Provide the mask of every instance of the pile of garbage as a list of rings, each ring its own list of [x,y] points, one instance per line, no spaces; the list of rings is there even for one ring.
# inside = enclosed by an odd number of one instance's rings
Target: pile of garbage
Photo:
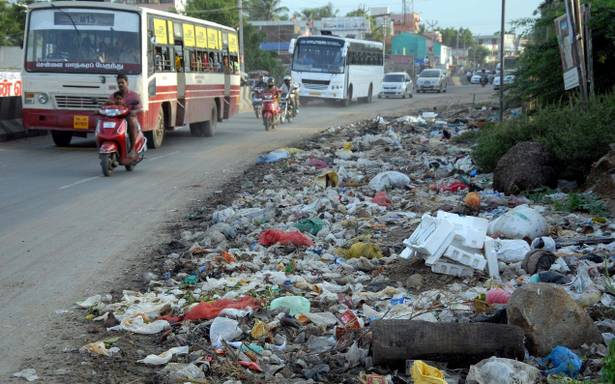
[[[122,296],[96,295],[77,304],[88,312],[85,318],[104,328],[105,336],[95,335],[79,349],[82,359],[120,360],[126,365],[150,367],[156,382],[275,383],[499,383],[570,382],[571,378],[597,380],[615,369],[607,347],[615,337],[614,224],[610,217],[558,211],[549,205],[540,205],[523,196],[506,196],[491,189],[492,174],[481,174],[472,162],[469,148],[451,139],[488,121],[491,111],[461,109],[449,112],[376,119],[333,128],[295,148],[283,148],[258,157],[257,165],[240,179],[241,190],[216,207],[204,206],[172,243],[158,270],[145,273],[147,291],[124,291]],[[135,348],[128,335],[153,335],[149,350]]]

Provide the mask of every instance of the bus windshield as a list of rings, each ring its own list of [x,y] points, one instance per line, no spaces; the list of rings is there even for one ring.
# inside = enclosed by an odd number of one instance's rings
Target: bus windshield
[[[57,8],[51,9],[35,10],[31,12],[27,41],[25,66],[27,71],[34,72],[95,73],[114,73],[139,74],[141,70],[141,61],[139,23],[139,15],[133,12],[80,8]]]
[[[303,39],[299,40],[294,52],[293,69],[295,71],[332,73],[344,73],[344,59],[342,55],[342,48],[345,41],[328,39],[315,39]]]

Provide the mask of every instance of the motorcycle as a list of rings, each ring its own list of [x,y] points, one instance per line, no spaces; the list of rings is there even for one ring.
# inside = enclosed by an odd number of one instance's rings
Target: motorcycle
[[[284,93],[281,95],[280,102],[280,118],[281,122],[286,122],[290,123],[293,117],[293,113],[292,111],[293,109],[291,105],[290,98],[290,94]]]
[[[262,118],[265,129],[267,131],[270,129],[274,129],[280,122],[280,106],[278,102],[273,94],[269,92],[263,92],[262,111]]]
[[[260,88],[254,88],[252,95],[252,105],[257,119],[261,119],[262,107],[262,94],[263,90]]]
[[[107,105],[100,108],[98,112],[100,116],[97,121],[96,128],[96,143],[98,148],[101,168],[104,176],[111,176],[114,169],[120,165],[123,165],[127,171],[132,171],[138,162],[143,160],[147,145],[147,141],[140,128],[141,127],[137,127],[137,138],[134,146],[136,155],[129,157],[130,140],[128,132],[128,123],[126,118],[130,115],[130,110],[125,106],[111,105]]]

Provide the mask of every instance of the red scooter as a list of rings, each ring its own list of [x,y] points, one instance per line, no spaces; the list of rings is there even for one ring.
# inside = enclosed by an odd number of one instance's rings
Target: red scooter
[[[99,152],[100,163],[104,176],[111,176],[115,167],[121,165],[125,166],[127,171],[132,171],[137,163],[143,160],[147,145],[145,137],[138,126],[136,143],[134,145],[136,155],[132,157],[127,156],[130,150],[130,142],[127,119],[130,113],[129,107],[118,105],[105,105],[99,109],[98,114],[102,117],[98,118],[96,126],[96,141]]]
[[[274,129],[280,122],[280,107],[276,97],[270,92],[264,92],[262,98],[262,115],[263,123],[267,132],[270,129]]]

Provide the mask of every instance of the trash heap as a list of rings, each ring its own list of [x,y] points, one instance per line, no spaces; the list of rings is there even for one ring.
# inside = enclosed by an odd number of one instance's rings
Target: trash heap
[[[300,148],[283,148],[258,157],[258,164],[236,181],[238,193],[215,196],[188,219],[155,270],[144,273],[145,291],[124,291],[121,296],[97,295],[77,304],[88,312],[86,318],[101,328],[105,335],[87,336],[78,358],[96,361],[121,361],[127,383],[136,370],[154,382],[243,383],[447,383],[532,383],[561,376],[597,380],[608,370],[607,345],[615,334],[613,263],[615,226],[609,217],[555,210],[551,204],[535,204],[524,196],[507,196],[491,190],[491,174],[481,174],[471,161],[469,148],[448,139],[481,126],[491,118],[492,111],[460,108],[449,112],[376,119],[333,128],[303,143]]]

